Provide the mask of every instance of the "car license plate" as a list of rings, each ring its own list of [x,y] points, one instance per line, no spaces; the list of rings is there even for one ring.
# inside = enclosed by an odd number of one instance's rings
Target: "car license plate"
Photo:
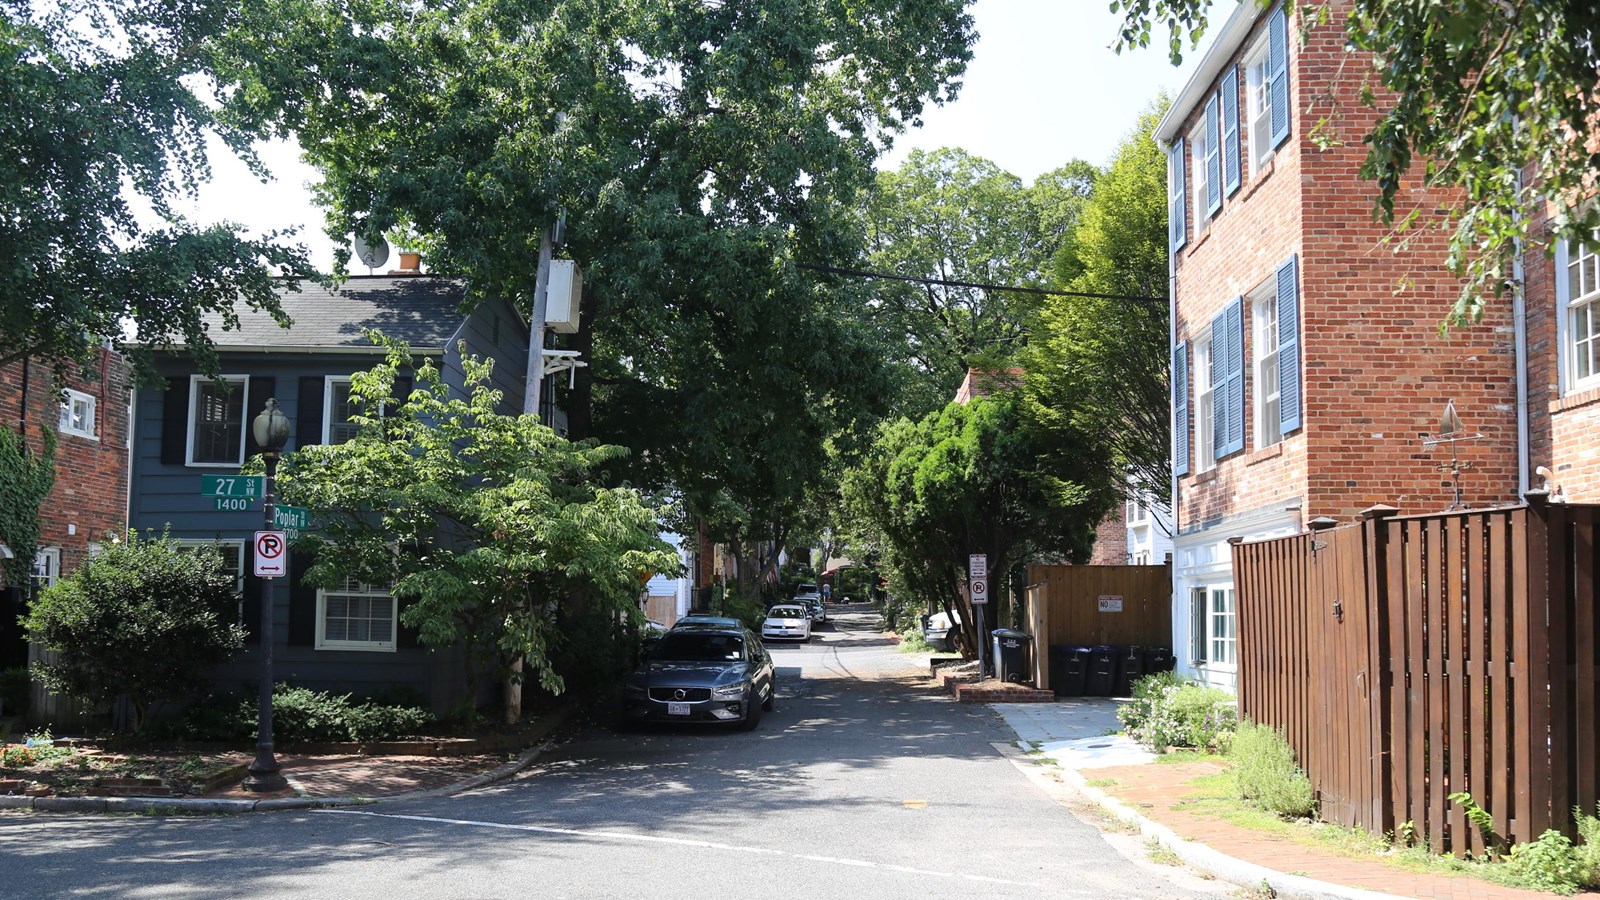
[[[667,705],[667,711],[669,715],[690,715],[690,704],[679,702],[669,702]]]

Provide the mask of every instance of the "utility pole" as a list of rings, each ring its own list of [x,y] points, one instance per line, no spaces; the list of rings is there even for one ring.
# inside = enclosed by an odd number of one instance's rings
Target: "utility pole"
[[[553,250],[552,235],[553,225],[544,229],[541,234],[538,255],[532,312],[530,326],[529,350],[526,372],[524,413],[538,414],[540,404],[543,375],[543,350],[548,303],[548,287]]]

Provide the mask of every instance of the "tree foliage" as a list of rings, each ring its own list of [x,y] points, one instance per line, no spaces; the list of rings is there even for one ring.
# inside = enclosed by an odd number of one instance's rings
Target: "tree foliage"
[[[1051,295],[1040,302],[1037,327],[1025,355],[1024,388],[1030,416],[1042,427],[1098,436],[1107,446],[1115,477],[1136,498],[1168,501],[1170,490],[1169,310],[1165,301],[1145,302]],[[1163,98],[1142,115],[1136,128],[1123,140],[1107,170],[1095,180],[1093,191],[1055,258],[1058,286],[1069,291],[1155,298],[1165,297],[1168,279],[1166,185],[1163,153],[1151,136],[1167,104]]]
[[[132,531],[125,542],[108,542],[98,555],[88,558],[66,577],[34,599],[22,621],[28,638],[56,656],[34,664],[33,673],[48,690],[93,704],[106,703],[126,694],[134,710],[137,731],[155,702],[183,700],[203,692],[213,669],[242,647],[246,629],[237,622],[239,605],[234,573],[226,567],[220,552],[212,547],[186,548],[166,538],[142,538]]]
[[[1534,212],[1548,204],[1550,236],[1594,245],[1600,205],[1587,202],[1594,192],[1594,151],[1600,132],[1600,11],[1591,4],[1538,2],[1358,0],[1348,4],[1300,7],[1307,23],[1319,23],[1341,14],[1350,47],[1372,54],[1371,89],[1359,100],[1376,108],[1380,116],[1363,139],[1369,149],[1361,174],[1375,182],[1375,212],[1382,220],[1407,227],[1427,219],[1416,210],[1395,209],[1405,175],[1419,168],[1427,183],[1457,190],[1460,198],[1441,225],[1451,230],[1449,265],[1466,280],[1449,321],[1466,322],[1479,319],[1488,301],[1512,289],[1514,255],[1521,243],[1540,244],[1547,235],[1531,233]],[[1168,26],[1170,56],[1179,61],[1186,41],[1194,46],[1206,27],[1210,0],[1113,0],[1126,15],[1120,46],[1148,45],[1153,21]]]
[[[303,277],[314,274],[301,248],[285,247],[275,232],[251,238],[232,225],[200,227],[184,221],[172,207],[210,175],[204,137],[210,132],[264,175],[250,150],[249,135],[219,118],[191,86],[208,71],[213,40],[238,22],[236,5],[212,2],[135,4],[118,0],[82,0],[49,4],[20,0],[3,0],[0,11],[0,182],[0,367],[27,356],[52,362],[59,378],[73,362],[89,364],[101,338],[119,338],[130,325],[139,343],[127,348],[137,365],[149,362],[149,347],[177,339],[191,347],[203,367],[215,366],[202,318],[209,312],[232,318],[236,302],[278,313],[273,277],[280,269]],[[141,225],[134,211],[147,205],[158,225]]]
[[[985,552],[994,583],[1003,584],[1012,566],[1042,556],[1082,561],[1091,549],[1095,527],[1117,496],[1107,474],[1109,467],[1094,458],[1100,451],[1090,442],[1062,443],[1062,435],[1031,426],[1014,391],[949,405],[916,421],[901,419],[885,424],[865,461],[848,474],[843,492],[859,545],[877,548],[896,592],[916,596],[959,615],[961,622],[974,621],[963,591],[968,554]],[[961,636],[968,656],[976,652],[974,635],[966,628]]]
[[[578,602],[637,622],[643,619],[637,604],[643,577],[678,569],[676,554],[657,536],[661,511],[635,489],[602,486],[596,472],[624,452],[620,447],[567,441],[530,414],[500,413],[501,394],[489,386],[492,363],[465,358],[465,397],[453,391],[430,361],[419,366],[410,398],[384,407],[382,416],[359,415],[357,437],[343,444],[304,446],[286,458],[279,481],[283,501],[311,508],[316,529],[295,546],[316,556],[306,579],[330,588],[346,577],[389,586],[404,605],[401,622],[418,630],[422,643],[440,647],[462,645],[468,652],[467,679],[475,698],[479,672],[486,666],[515,681],[525,660],[545,689],[559,693],[566,685],[549,662],[562,637],[559,625],[565,609]],[[390,343],[384,363],[352,376],[351,394],[368,411],[387,401],[398,373],[412,364],[408,348]]]
[[[586,314],[591,366],[579,376],[593,390],[593,431],[636,451],[623,463],[634,482],[676,489],[695,510],[709,508],[724,491],[765,528],[780,521],[823,462],[819,441],[873,419],[886,401],[880,337],[858,325],[851,292],[792,263],[854,260],[859,243],[848,213],[889,133],[953,94],[975,38],[964,0],[670,2],[659,0],[272,0],[246,5],[229,45],[228,116],[263,133],[296,134],[308,160],[320,170],[331,236],[376,233],[402,221],[430,239],[432,270],[469,275],[478,289],[531,305],[539,232],[564,212],[567,253],[582,265],[593,294]]]
[[[38,512],[54,486],[56,475],[55,463],[56,435],[47,425],[43,430],[42,453],[34,453],[22,433],[0,426],[0,541],[13,551],[14,558],[3,562],[2,581],[12,585],[26,585],[36,556],[41,527]]]
[[[988,160],[954,147],[930,152],[914,150],[898,171],[879,173],[876,188],[865,200],[863,214],[870,268],[897,275],[972,283],[1041,287],[1048,283],[1050,260],[1070,232],[1097,173],[1093,166],[1078,160],[1040,177],[1032,187]],[[1036,299],[1025,295],[983,288],[882,281],[873,283],[872,307],[898,365],[900,412],[916,417],[942,406],[954,393],[968,368],[1005,369],[1016,359],[1026,339]]]

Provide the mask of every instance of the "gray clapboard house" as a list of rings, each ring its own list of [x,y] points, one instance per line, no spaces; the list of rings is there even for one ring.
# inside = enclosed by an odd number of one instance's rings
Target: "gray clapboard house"
[[[173,539],[200,544],[216,543],[239,574],[243,620],[252,631],[246,650],[217,672],[217,688],[235,691],[258,678],[261,580],[252,576],[251,537],[262,525],[262,504],[255,500],[239,510],[219,509],[217,500],[201,495],[201,475],[237,474],[243,461],[258,453],[249,424],[271,396],[293,424],[288,448],[346,440],[350,435],[349,375],[377,363],[383,352],[364,335],[369,327],[409,343],[416,357],[431,359],[454,389],[463,390],[462,352],[494,360],[494,386],[503,393],[504,412],[521,411],[529,332],[524,318],[502,299],[480,299],[468,313],[462,311],[468,288],[462,281],[418,275],[353,277],[333,291],[305,283],[301,292],[283,292],[282,307],[294,322],[287,330],[261,312],[240,308],[238,330],[209,329],[222,361],[218,380],[200,375],[191,355],[177,347],[159,363],[165,386],[141,387],[135,394],[129,507],[131,528],[169,531]],[[455,705],[464,689],[459,655],[420,647],[415,634],[399,624],[400,605],[383,587],[348,582],[337,590],[320,590],[299,583],[309,561],[291,550],[288,577],[273,588],[275,676],[279,680],[317,689],[373,695],[402,691],[420,693],[440,713]],[[401,381],[395,392],[409,393],[410,381]]]

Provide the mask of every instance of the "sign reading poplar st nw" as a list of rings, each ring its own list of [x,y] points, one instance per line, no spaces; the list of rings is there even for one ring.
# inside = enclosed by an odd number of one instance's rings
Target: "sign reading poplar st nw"
[[[264,496],[264,476],[212,475],[201,475],[201,495],[207,497],[221,497],[254,499]]]

